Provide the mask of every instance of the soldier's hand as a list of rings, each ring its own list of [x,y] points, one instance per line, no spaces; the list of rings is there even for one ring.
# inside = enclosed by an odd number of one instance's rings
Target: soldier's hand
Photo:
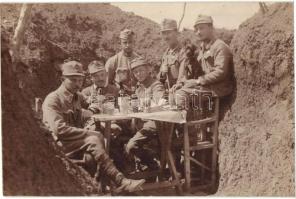
[[[90,110],[94,113],[97,113],[102,112],[102,108],[101,104],[97,103],[94,103],[90,104],[91,105],[87,108]]]
[[[173,85],[171,89],[169,90],[173,92],[174,92],[182,87],[184,85],[181,83],[175,83],[177,84]]]
[[[199,86],[200,85],[200,81],[195,79],[188,79],[190,80],[186,80],[184,86],[185,87],[189,88],[193,88]]]

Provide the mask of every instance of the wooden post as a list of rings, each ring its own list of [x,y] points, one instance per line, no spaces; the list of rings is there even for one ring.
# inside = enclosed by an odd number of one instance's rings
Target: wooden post
[[[16,71],[16,64],[19,62],[20,58],[19,52],[21,44],[22,44],[25,31],[29,24],[31,20],[31,11],[33,4],[23,4],[21,9],[19,18],[17,26],[15,30],[14,35],[12,41],[12,51],[13,67],[13,71]]]
[[[214,143],[212,154],[212,162],[211,175],[211,179],[212,191],[214,191],[216,184],[216,176],[217,164],[217,160],[218,142],[218,133],[219,115],[219,99],[220,98],[216,97],[215,102],[215,114],[216,120],[214,124],[213,133],[213,145]]]
[[[190,143],[189,138],[188,125],[186,124],[184,124],[184,161],[185,165],[184,169],[185,173],[185,188],[189,193],[191,186],[191,178],[190,161]]]

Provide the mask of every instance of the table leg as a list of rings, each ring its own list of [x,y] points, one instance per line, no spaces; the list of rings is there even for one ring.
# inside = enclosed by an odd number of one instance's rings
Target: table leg
[[[185,180],[185,187],[186,191],[190,191],[191,185],[191,178],[190,161],[190,145],[189,138],[188,125],[186,124],[184,124],[184,160],[185,168],[184,166]]]
[[[166,146],[167,160],[172,176],[175,181],[177,181],[176,188],[177,194],[180,195],[182,194],[182,188],[181,184],[180,177],[176,169],[175,162],[175,160],[173,154],[171,150],[172,140],[172,136],[174,132],[174,124],[168,123],[167,124],[163,126],[167,127],[163,133],[164,133],[164,137],[166,141]]]
[[[166,140],[163,133],[165,131],[165,127],[164,129],[162,123],[156,121],[156,126],[158,130],[159,134],[159,138],[161,146],[159,147],[161,148],[160,155],[160,169],[161,171],[159,176],[159,180],[162,181],[163,179],[163,172],[165,171],[166,163],[167,162],[166,159],[167,159],[166,154],[167,156],[166,151]]]

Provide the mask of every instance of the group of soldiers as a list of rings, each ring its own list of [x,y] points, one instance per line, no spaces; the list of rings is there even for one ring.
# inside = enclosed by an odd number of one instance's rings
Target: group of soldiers
[[[137,180],[129,179],[115,166],[114,162],[105,151],[104,142],[104,123],[99,127],[92,127],[91,116],[102,111],[94,97],[94,92],[106,98],[109,96],[118,97],[120,88],[130,95],[134,93],[139,97],[149,94],[157,105],[162,105],[167,102],[164,98],[165,92],[165,84],[175,95],[175,100],[179,109],[188,109],[189,96],[196,88],[201,86],[210,89],[222,98],[231,94],[233,87],[232,55],[229,46],[221,40],[216,38],[214,32],[213,21],[211,16],[199,15],[194,25],[194,30],[198,39],[201,43],[198,55],[195,59],[196,65],[191,64],[185,49],[179,41],[179,34],[176,21],[171,19],[164,19],[161,24],[161,34],[168,47],[163,56],[160,71],[155,79],[151,74],[151,66],[146,59],[134,52],[135,41],[134,37],[135,33],[128,29],[121,31],[120,38],[122,50],[112,57],[108,59],[105,65],[100,61],[92,61],[88,66],[88,71],[93,84],[81,91],[85,77],[82,64],[76,61],[68,61],[62,65],[62,75],[63,81],[59,88],[48,95],[42,105],[43,115],[43,121],[51,131],[56,140],[60,142],[65,153],[69,158],[76,159],[83,158],[85,154],[90,154],[96,162],[96,172],[110,179],[118,191],[129,192],[138,190],[146,179]],[[135,134],[130,133],[130,137],[124,145],[122,150],[116,152],[122,157],[132,156],[136,157],[149,168],[154,169],[158,167],[155,157],[143,146],[157,137],[157,130],[154,121],[143,121]],[[111,124],[112,133],[118,135],[124,132],[130,132],[130,124],[123,122],[115,122]],[[196,70],[197,66],[201,70]]]

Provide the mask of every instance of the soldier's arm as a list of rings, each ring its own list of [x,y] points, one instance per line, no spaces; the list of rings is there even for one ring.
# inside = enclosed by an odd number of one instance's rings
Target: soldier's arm
[[[87,109],[90,103],[90,99],[91,93],[90,93],[88,88],[86,88],[82,90],[81,93],[81,102],[82,108]]]
[[[189,62],[189,60],[186,55],[185,49],[182,49],[179,56],[179,60],[180,64],[178,77],[177,82],[177,83],[181,83],[188,79],[187,71],[188,67],[187,69]]]
[[[154,85],[152,89],[152,91],[153,99],[156,100],[154,101],[158,103],[160,99],[164,98],[165,93],[165,89],[162,83],[157,81]]]
[[[114,57],[112,57],[108,59],[105,65],[105,68],[108,74],[108,83],[110,84],[114,84],[115,74],[115,70],[116,72]]]
[[[61,111],[61,107],[59,106],[59,102],[54,98],[49,98],[44,102],[43,109],[44,118],[46,118],[47,125],[49,126],[50,130],[54,132],[57,136],[60,139],[67,140],[78,139],[84,137],[87,131],[83,129],[70,126],[67,124],[63,117],[63,113]]]
[[[217,50],[214,55],[214,64],[213,71],[198,78],[199,81],[201,85],[205,85],[209,84],[216,83],[222,80],[227,76],[230,71],[230,65],[232,57],[232,55],[230,51],[230,49],[223,45],[219,45],[218,47],[217,45]]]

